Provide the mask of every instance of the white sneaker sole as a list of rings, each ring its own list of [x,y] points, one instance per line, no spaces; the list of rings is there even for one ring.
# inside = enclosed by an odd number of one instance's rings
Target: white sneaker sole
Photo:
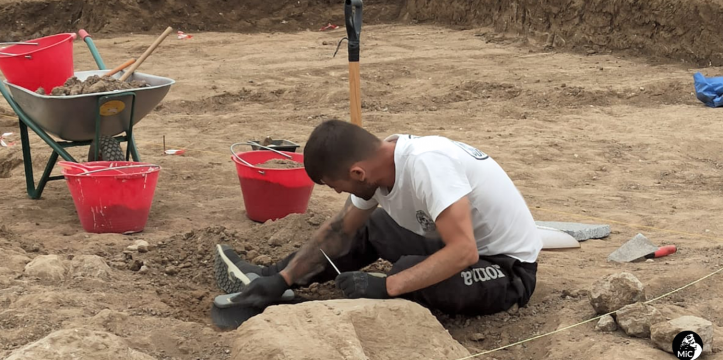
[[[227,293],[238,293],[243,287],[248,285],[251,281],[247,275],[245,274],[234,264],[226,257],[220,244],[216,244],[216,248],[215,265],[214,263],[215,278],[218,286]]]

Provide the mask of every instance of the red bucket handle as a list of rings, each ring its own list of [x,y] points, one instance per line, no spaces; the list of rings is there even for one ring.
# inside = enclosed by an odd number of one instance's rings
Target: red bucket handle
[[[234,151],[234,147],[240,145],[245,144],[247,143],[235,143],[230,146],[231,153],[233,157],[237,159],[237,160],[250,167],[255,169],[259,168],[255,166],[240,158]],[[261,170],[258,170],[259,174],[264,175],[265,175],[265,171]]]

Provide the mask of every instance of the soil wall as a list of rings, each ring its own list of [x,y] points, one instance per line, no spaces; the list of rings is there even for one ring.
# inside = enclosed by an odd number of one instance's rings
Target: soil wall
[[[631,50],[641,55],[688,61],[701,65],[723,65],[723,39],[720,35],[720,26],[723,22],[723,2],[715,0],[503,0],[407,0],[402,15],[404,19],[422,22],[434,22],[448,25],[465,26],[475,25],[491,26],[500,31],[515,32],[537,37],[543,41],[554,41],[554,46],[565,48],[587,48],[594,51],[619,50]]]
[[[723,65],[723,37],[718,35],[723,18],[723,2],[719,0],[501,0],[369,0],[364,3],[364,24],[398,22],[434,23],[446,26],[490,26],[499,31],[518,33],[544,41],[556,48],[592,52],[629,51],[639,55],[677,61],[686,61],[701,65]],[[341,0],[247,0],[240,2],[229,0],[42,0],[30,1],[0,0],[0,40],[10,41],[84,28],[93,33],[110,34],[122,32],[161,32],[167,25],[185,31],[220,31],[253,32],[316,30],[330,22],[343,26],[343,4]]]

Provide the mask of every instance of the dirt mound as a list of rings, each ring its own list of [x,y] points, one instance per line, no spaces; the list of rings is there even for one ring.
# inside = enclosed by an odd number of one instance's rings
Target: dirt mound
[[[300,163],[292,160],[282,159],[272,159],[257,165],[259,167],[273,169],[290,169],[303,167],[303,163]]]
[[[50,360],[55,359],[80,358],[111,358],[115,357],[132,360],[151,360],[155,358],[132,349],[126,344],[124,340],[110,333],[79,328],[77,329],[65,329],[54,332],[42,339],[18,349],[11,354],[8,360],[16,360],[33,358]]]
[[[109,261],[112,266],[127,273],[136,273],[149,279],[163,303],[169,306],[169,315],[181,320],[208,323],[211,299],[221,293],[216,285],[212,268],[215,254],[215,244],[227,244],[233,247],[242,259],[260,264],[267,265],[280,260],[301,246],[311,235],[315,229],[323,220],[323,216],[310,212],[306,214],[293,214],[278,220],[255,225],[241,231],[232,231],[221,225],[198,229],[175,235],[167,239],[151,245],[146,253],[125,251],[117,255]],[[339,295],[332,283],[321,286],[317,284],[305,289],[299,292],[312,298],[333,298]]]
[[[219,243],[236,243],[238,238],[236,233],[227,230],[223,227],[210,227],[191,231],[173,236],[150,246],[148,252],[140,253],[127,250],[113,258],[110,264],[115,268],[131,273],[135,272],[144,277],[150,279],[150,284],[156,291],[162,302],[167,305],[170,310],[167,315],[186,321],[193,321],[203,323],[208,323],[208,312],[210,308],[210,302],[214,296],[220,293],[214,280],[212,268],[214,256],[214,246]],[[144,270],[140,271],[142,266],[146,266]]]
[[[276,306],[270,307],[263,313],[249,320],[236,330],[237,340],[234,345],[232,359],[268,359],[273,358],[298,359],[458,359],[471,354],[452,338],[427,309],[410,301],[398,299],[384,301],[365,299],[345,300],[318,302],[309,302],[297,305]]]

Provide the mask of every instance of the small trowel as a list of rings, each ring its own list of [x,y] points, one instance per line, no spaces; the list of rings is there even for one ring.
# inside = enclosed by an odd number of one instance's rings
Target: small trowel
[[[626,262],[633,262],[642,260],[663,257],[674,253],[678,250],[675,245],[671,245],[660,247],[653,243],[642,234],[638,234],[609,255],[608,260],[621,263]]]

